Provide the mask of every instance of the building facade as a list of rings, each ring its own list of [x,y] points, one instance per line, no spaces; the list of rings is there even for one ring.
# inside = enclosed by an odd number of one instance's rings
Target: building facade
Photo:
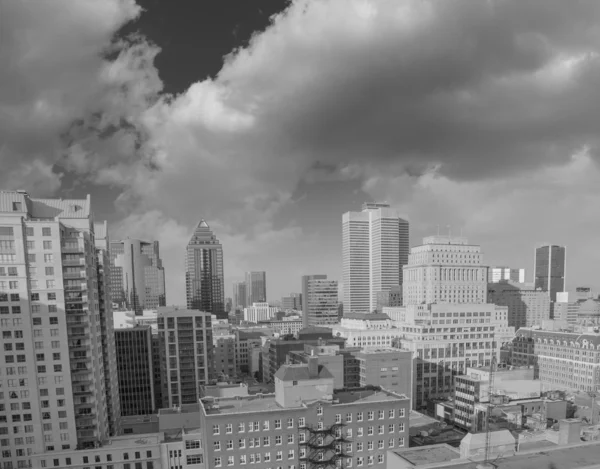
[[[109,432],[111,436],[115,435],[119,424],[121,413],[116,353],[115,349],[114,326],[111,291],[110,260],[108,229],[107,222],[94,224],[95,236],[95,243],[97,259],[97,274],[99,298],[99,312],[102,335],[101,341],[102,345],[103,361],[105,369],[105,386],[107,407],[109,423]]]
[[[431,236],[423,239],[423,245],[412,248],[409,257],[408,264],[404,269],[403,300],[404,305],[417,305],[443,302],[456,303],[486,303],[488,266],[482,265],[483,259],[480,246],[469,244],[467,238],[461,237],[439,236]]]
[[[4,465],[16,467],[30,467],[32,454],[93,445],[96,441],[108,438],[110,431],[106,396],[99,300],[97,260],[90,198],[74,200],[32,198],[24,191],[0,192],[0,329],[1,343],[0,437]]]
[[[215,314],[220,318],[226,318],[224,306],[224,281],[223,250],[219,241],[205,221],[201,220],[187,246],[186,257],[186,286],[187,308]]]
[[[232,299],[233,303],[232,305],[234,310],[242,310],[248,306],[247,299],[247,287],[246,282],[233,282],[233,297]]]
[[[509,326],[513,326],[517,329],[521,327],[541,326],[542,322],[550,319],[551,304],[549,295],[540,289],[534,289],[534,285],[530,283],[518,283],[504,280],[497,283],[492,283],[488,285],[488,302],[494,304],[508,307],[508,322]]]
[[[197,402],[201,394],[200,387],[210,383],[214,374],[212,370],[213,360],[213,344],[211,314],[209,313],[175,307],[166,307],[158,309],[158,331],[161,362],[161,375],[163,402],[163,407],[170,407]]]
[[[251,305],[254,303],[263,303],[267,302],[266,272],[262,271],[258,271],[256,272],[246,272],[245,276],[246,290],[246,305]]]
[[[400,218],[395,210],[386,204],[364,204],[362,212],[347,212],[342,217],[343,239],[343,256],[344,312],[373,312],[377,307],[377,300],[380,293],[402,285],[403,281],[403,266],[407,264],[409,251],[409,225],[407,221]]]
[[[535,289],[539,288],[547,292],[550,296],[551,301],[556,301],[557,293],[565,291],[566,281],[566,247],[555,245],[546,245],[535,248],[534,263],[534,279]]]
[[[490,267],[489,270],[488,281],[491,283],[495,283],[500,282],[504,280],[519,283],[525,283],[525,269],[521,268],[517,269],[506,267]]]
[[[235,378],[239,372],[239,366],[237,362],[237,347],[236,334],[231,331],[221,331],[217,332],[213,331],[213,341],[214,345],[213,362],[213,371],[217,379],[227,380]]]
[[[149,242],[136,239],[127,239],[110,242],[111,270],[111,299],[121,309],[135,310],[139,315],[144,309],[155,309],[166,304],[165,273],[160,256],[159,245],[158,241]]]
[[[306,305],[306,315],[303,319],[305,327],[312,326],[318,326],[334,324],[339,321],[338,312],[338,281],[323,279],[309,279],[307,282],[307,292],[304,298]]]
[[[314,275],[306,275],[302,276],[301,281],[301,294],[303,299],[302,304],[303,319],[303,323],[304,327],[308,327],[308,316],[309,318],[308,309],[308,305],[307,301],[308,293],[308,287],[309,281],[314,280],[326,280],[328,275],[320,274],[316,274]]]
[[[408,397],[387,391],[375,386],[349,391],[335,391],[331,375],[325,368],[312,363],[307,365],[284,365],[275,375],[275,394],[227,398],[206,398],[201,401],[201,426],[205,429],[203,442],[206,463],[210,468],[241,467],[247,464],[260,468],[280,466],[314,469],[321,467],[365,467],[385,468],[387,450],[408,445],[408,418],[410,411]]]
[[[244,320],[248,322],[254,323],[258,323],[261,321],[266,321],[272,318],[277,314],[278,308],[269,306],[269,304],[265,302],[256,302],[249,306],[244,309]]]
[[[282,297],[281,302],[281,306],[284,311],[289,310],[302,310],[302,293],[290,293],[290,295],[286,297]]]

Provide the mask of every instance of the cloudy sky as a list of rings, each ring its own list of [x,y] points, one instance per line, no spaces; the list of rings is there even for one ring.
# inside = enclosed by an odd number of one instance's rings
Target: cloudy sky
[[[302,274],[325,273],[336,279],[341,276],[341,214],[371,200],[390,202],[411,224],[411,244],[447,225],[483,246],[487,262],[526,268],[530,278],[534,245],[544,242],[568,245],[568,286],[600,286],[597,276],[600,192],[598,158],[600,139],[600,3],[596,0],[300,0],[208,1],[187,0],[0,0],[0,188],[25,189],[38,196],[80,197],[91,193],[96,219],[109,219],[113,239],[126,236],[159,239],[168,277],[168,303],[181,303],[184,290],[183,263],[185,246],[197,220],[205,218],[224,245],[227,293],[245,270],[267,270],[269,299],[299,290]]]

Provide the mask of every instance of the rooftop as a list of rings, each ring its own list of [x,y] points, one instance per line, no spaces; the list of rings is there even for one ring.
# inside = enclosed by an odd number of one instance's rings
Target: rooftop
[[[324,366],[320,365],[318,367],[318,374],[315,376],[310,376],[309,370],[309,366],[305,364],[289,364],[281,366],[274,376],[274,377],[284,381],[300,381],[314,379],[333,378],[332,374]]]
[[[435,445],[412,448],[405,450],[392,451],[393,453],[409,462],[417,467],[420,466],[435,463],[442,463],[461,458],[460,454],[457,450],[446,444],[438,444],[440,445]]]
[[[131,448],[136,446],[141,447],[152,445],[157,445],[161,443],[161,433],[150,433],[148,434],[137,435],[131,436],[121,436],[112,438],[108,442],[102,444],[102,447],[110,447],[111,449],[125,447]]]
[[[200,408],[200,404],[184,404],[179,407],[175,408],[167,408],[159,409],[159,415],[168,415],[175,414],[188,413],[199,412]]]
[[[368,320],[388,320],[390,319],[388,315],[383,313],[347,313],[343,315],[342,319]]]

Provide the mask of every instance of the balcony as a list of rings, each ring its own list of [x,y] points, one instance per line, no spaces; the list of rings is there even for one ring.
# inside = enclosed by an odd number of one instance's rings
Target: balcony
[[[73,395],[80,396],[89,395],[93,394],[93,391],[91,389],[79,390],[75,388],[73,390]]]
[[[87,295],[83,296],[76,298],[71,298],[67,297],[66,296],[65,301],[67,304],[80,303],[87,303],[88,301],[88,297]]]
[[[79,351],[90,351],[91,348],[90,345],[86,344],[81,344],[79,345],[69,345],[69,350],[74,352]]]
[[[69,291],[80,292],[87,291],[87,284],[85,283],[83,283],[79,285],[66,285],[65,287],[65,291]]]
[[[78,244],[72,243],[61,246],[61,251],[64,253],[84,253],[85,251],[85,246],[82,244]]]
[[[84,279],[86,278],[86,273],[85,271],[81,271],[79,272],[69,272],[63,273],[63,278],[66,279],[77,279],[81,278]]]
[[[65,266],[83,266],[86,264],[85,259],[86,258],[82,257],[78,259],[63,259],[61,263]]]

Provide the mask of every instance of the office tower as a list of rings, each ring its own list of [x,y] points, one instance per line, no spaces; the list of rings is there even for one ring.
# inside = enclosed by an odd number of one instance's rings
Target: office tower
[[[525,283],[525,269],[514,269],[507,267],[490,267],[489,271],[488,280],[491,283],[495,283],[499,282],[503,280],[509,280],[513,282],[521,283]]]
[[[186,280],[187,308],[214,314],[219,318],[226,319],[227,315],[224,310],[224,279],[223,252],[221,244],[205,221],[201,220],[187,246],[186,269]]]
[[[259,272],[246,272],[245,276],[246,290],[247,294],[246,305],[251,305],[254,303],[263,303],[267,302],[266,287],[266,272],[263,271]]]
[[[276,314],[278,310],[276,307],[270,307],[268,303],[264,302],[260,303],[255,302],[250,306],[244,308],[244,320],[248,322],[255,323],[273,318]]]
[[[490,283],[488,286],[488,302],[497,305],[508,307],[508,325],[513,326],[517,329],[521,327],[541,326],[543,321],[550,319],[550,314],[551,308],[550,299],[546,292],[534,288],[532,283],[519,283],[505,280],[497,283]]]
[[[298,293],[291,293],[286,297],[282,297],[281,302],[281,307],[284,311],[287,310],[302,310],[302,294]]]
[[[3,345],[0,351],[0,361],[4,368],[0,380],[2,386],[0,402],[11,409],[11,436],[2,436],[3,461],[8,466],[29,467],[29,454],[81,447],[88,447],[109,437],[109,429],[102,347],[96,253],[89,196],[84,200],[41,199],[33,198],[23,191],[0,192],[0,331]]]
[[[482,265],[483,256],[479,245],[470,245],[465,237],[431,236],[423,239],[423,245],[411,248],[408,264],[404,269],[403,299],[404,305],[416,305],[442,302],[459,303],[486,303],[488,267]]]
[[[323,279],[309,279],[307,283],[307,294],[305,298],[306,308],[307,313],[303,320],[306,326],[314,326],[335,324],[339,321],[338,314],[338,281]]]
[[[129,328],[123,328],[114,330],[118,371],[119,391],[122,416],[147,415],[155,411],[154,373],[151,326],[136,326]]]
[[[313,279],[318,280],[318,279],[325,280],[327,279],[327,275],[321,274],[317,274],[315,275],[308,275],[302,276],[301,281],[301,294],[303,299],[302,303],[303,321],[304,327],[308,327],[308,308],[307,304],[308,288],[308,282]]]
[[[111,286],[109,240],[107,222],[94,224],[96,253],[97,259],[97,275],[99,298],[99,313],[102,333],[101,338],[105,380],[106,399],[109,423],[109,431],[111,436],[116,435],[118,428],[121,413],[117,367],[117,361],[115,349],[114,328],[111,294]]]
[[[213,376],[212,368],[213,362],[213,346],[211,314],[192,309],[174,307],[162,307],[158,309],[158,329],[160,345],[163,407],[179,406],[182,404],[197,403],[200,396],[200,387],[209,383]]]
[[[140,315],[144,309],[155,309],[166,304],[165,289],[165,276],[159,252],[159,241],[150,242],[134,239],[110,241],[111,269],[111,288],[112,300],[121,309],[133,310]]]
[[[233,282],[233,306],[234,310],[242,310],[247,307],[247,289],[246,282]]]
[[[378,293],[403,284],[402,267],[408,262],[409,242],[409,225],[407,221],[400,218],[395,210],[386,204],[364,204],[362,212],[348,212],[343,215],[343,272],[344,294],[344,311],[348,313],[359,312],[371,312],[376,309]]]
[[[549,293],[551,301],[556,301],[556,293],[565,291],[566,261],[566,249],[564,246],[550,245],[545,245],[535,249],[534,266],[534,277],[535,289],[539,288]]]

